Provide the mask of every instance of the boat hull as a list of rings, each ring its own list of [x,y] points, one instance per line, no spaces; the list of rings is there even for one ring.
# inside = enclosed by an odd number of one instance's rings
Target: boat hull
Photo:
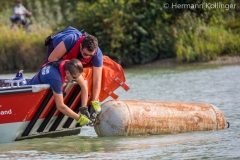
[[[48,85],[37,85],[18,87],[7,87],[0,89],[0,143],[3,143],[30,138],[40,137],[44,137],[46,136],[51,137],[64,135],[68,135],[79,134],[81,127],[71,118],[60,113],[56,108],[52,92]],[[81,98],[81,91],[79,85],[75,84],[69,84],[68,86],[64,87],[66,94],[64,97],[64,102],[73,110],[78,114],[78,107],[81,103],[80,96]]]

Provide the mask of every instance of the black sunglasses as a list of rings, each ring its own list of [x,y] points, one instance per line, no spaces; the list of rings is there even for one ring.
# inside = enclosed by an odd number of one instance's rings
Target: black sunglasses
[[[85,53],[82,48],[81,46],[82,54],[85,56],[94,56],[96,54],[94,53],[93,55]]]
[[[73,76],[71,72],[69,72],[73,79],[73,81],[77,81],[76,80],[78,77]]]

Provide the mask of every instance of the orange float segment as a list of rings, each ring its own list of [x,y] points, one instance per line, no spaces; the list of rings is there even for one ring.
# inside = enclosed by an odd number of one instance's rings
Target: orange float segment
[[[105,100],[106,98],[110,96],[114,99],[116,99],[119,97],[114,92],[117,88],[121,86],[125,91],[128,91],[130,89],[125,82],[127,82],[126,81],[123,69],[120,65],[108,57],[107,56],[103,56],[103,67],[102,76],[101,89],[99,97],[99,101],[101,102]],[[91,100],[92,94],[92,67],[84,67],[83,72],[83,76],[88,86],[89,101]]]

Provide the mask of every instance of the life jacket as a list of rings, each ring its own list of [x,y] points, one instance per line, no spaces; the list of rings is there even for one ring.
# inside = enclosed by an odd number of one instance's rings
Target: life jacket
[[[103,56],[103,66],[102,75],[101,88],[99,96],[99,100],[100,102],[104,101],[107,97],[111,96],[113,99],[117,99],[119,97],[114,92],[117,88],[121,86],[125,91],[128,91],[130,89],[125,82],[126,82],[124,72],[121,66],[107,56]],[[94,67],[90,66],[88,66],[83,68],[83,77],[87,82],[89,98],[88,104],[92,98],[92,82],[93,80],[92,75],[93,73],[92,68]]]
[[[77,58],[80,50],[80,45],[82,42],[84,38],[84,36],[83,36],[81,37],[80,37],[71,49],[63,58],[65,60],[69,60],[75,58]],[[79,59],[83,65],[84,66],[85,66],[90,63],[91,60],[93,56],[89,56],[91,57],[84,59],[86,58]]]
[[[66,74],[64,68],[65,63],[69,61],[70,60],[58,60],[60,61],[49,62],[45,63],[42,67],[42,68],[48,65],[52,66],[57,68],[61,76],[62,83],[63,85],[66,80],[65,78],[66,76]],[[42,83],[40,79],[40,77],[38,77],[39,81]]]
[[[114,99],[117,99],[118,97],[119,96],[114,93],[115,90],[121,86],[126,92],[130,89],[126,83],[125,84],[126,81],[123,69],[122,68],[119,64],[114,61],[107,56],[103,56],[103,68],[102,73],[101,88],[99,96],[99,101],[101,102],[103,101],[110,96]],[[83,72],[82,75],[86,82],[88,87],[88,106],[92,98],[92,89],[93,75],[92,77],[93,72],[93,68],[91,65],[87,65],[89,66],[83,68]],[[69,60],[65,60],[61,61],[49,62],[43,65],[43,67],[47,65],[51,65],[56,67],[58,68],[62,78],[62,83],[66,82],[65,81],[65,77],[64,64]]]

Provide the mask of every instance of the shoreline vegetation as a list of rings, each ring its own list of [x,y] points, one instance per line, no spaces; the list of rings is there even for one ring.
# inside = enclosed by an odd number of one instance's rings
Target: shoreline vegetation
[[[154,61],[150,63],[139,65],[135,65],[126,69],[137,68],[142,69],[159,68],[168,68],[172,67],[187,66],[210,66],[221,65],[219,66],[228,65],[240,65],[240,56],[230,56],[226,55],[224,56],[219,57],[215,60],[213,60],[206,62],[202,62],[184,63],[177,63],[176,59],[174,58],[168,58]]]
[[[77,28],[79,30],[84,30],[98,38],[99,45],[104,55],[108,56],[125,68],[130,68],[138,66],[166,66],[189,65],[220,64],[224,64],[235,63],[236,59],[231,57],[240,57],[240,1],[236,0],[222,0],[221,4],[225,6],[233,5],[235,7],[227,9],[220,7],[214,7],[216,3],[214,0],[190,0],[183,5],[181,0],[175,0],[174,5],[165,6],[169,2],[166,0],[153,0],[149,1],[143,0],[136,0],[130,1],[122,0],[114,1],[104,0],[98,1],[80,0],[56,0],[52,1],[46,0],[23,0],[23,5],[33,14],[30,18],[32,23],[30,32],[26,32],[22,29],[10,30],[11,23],[9,19],[13,13],[14,2],[7,0],[1,0],[0,13],[0,73],[14,72],[20,69],[27,71],[37,71],[45,60],[45,50],[44,41],[47,36],[58,32],[70,26]],[[210,10],[207,6],[195,7],[199,4],[207,4],[212,6]],[[194,6],[189,8],[184,6]]]

